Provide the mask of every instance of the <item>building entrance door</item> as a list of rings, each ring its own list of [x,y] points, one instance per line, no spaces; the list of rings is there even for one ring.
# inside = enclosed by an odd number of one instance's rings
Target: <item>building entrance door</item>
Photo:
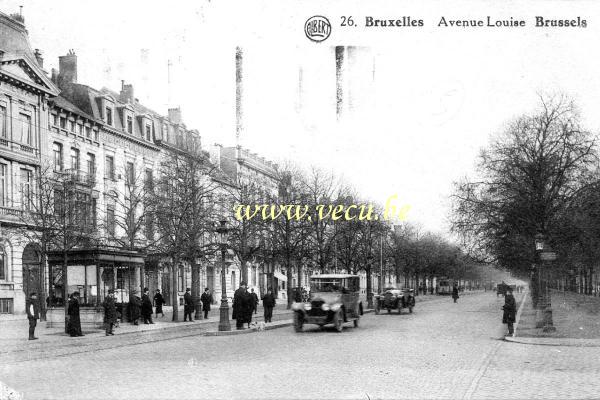
[[[41,302],[46,300],[45,298],[41,298],[42,294],[41,288],[40,275],[41,261],[40,254],[34,244],[28,244],[24,249],[22,261],[23,271],[23,290],[28,298],[31,292],[36,292]]]

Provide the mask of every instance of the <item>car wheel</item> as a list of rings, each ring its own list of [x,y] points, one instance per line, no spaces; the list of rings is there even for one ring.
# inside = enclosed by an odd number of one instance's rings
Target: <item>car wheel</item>
[[[302,332],[303,328],[303,317],[300,313],[296,312],[294,315],[294,328],[295,332]]]
[[[342,311],[337,311],[334,317],[334,324],[335,328],[338,332],[342,332],[343,328],[344,319],[343,316]]]
[[[357,328],[359,327],[359,320],[358,318],[353,321],[354,323],[354,327]]]

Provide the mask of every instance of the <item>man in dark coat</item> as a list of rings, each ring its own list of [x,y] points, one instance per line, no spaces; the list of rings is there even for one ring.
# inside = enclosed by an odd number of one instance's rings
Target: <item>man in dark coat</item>
[[[254,292],[254,288],[252,288],[250,294],[252,298],[252,306],[254,314],[258,313],[257,312],[257,308],[259,303],[259,299],[257,294]]]
[[[244,329],[243,325],[247,319],[248,309],[252,306],[249,303],[251,296],[249,296],[247,291],[245,282],[241,282],[240,286],[234,293],[232,318],[236,320],[236,330]]]
[[[165,301],[161,293],[160,294],[160,289],[156,289],[156,293],[154,296],[154,303],[156,315],[156,317],[158,317],[158,313],[161,313],[162,317],[164,317],[164,313],[162,307],[164,303],[165,305]]]
[[[185,295],[184,296],[184,322],[186,321],[188,316],[189,316],[189,321],[191,322],[193,321],[193,317],[192,317],[194,309],[193,299],[192,298],[191,293],[191,289],[187,287]]]
[[[37,293],[33,292],[30,295],[29,299],[26,300],[26,311],[29,323],[29,340],[37,340],[38,338],[34,336],[35,328],[37,324],[37,320],[39,319],[39,308],[37,298]]]
[[[141,300],[137,295],[137,291],[133,290],[130,296],[129,301],[129,308],[130,320],[134,325],[138,325],[138,319],[140,318],[140,314]]]
[[[514,331],[513,325],[516,319],[516,302],[514,297],[512,293],[512,289],[509,287],[506,291],[505,299],[505,303],[503,307],[504,312],[503,313],[503,323],[508,324],[508,331],[509,335],[513,335]]]
[[[141,314],[143,318],[144,322],[144,324],[154,324],[152,320],[153,309],[152,308],[152,302],[149,297],[149,290],[148,288],[144,288],[144,292],[142,296]]]
[[[208,318],[208,314],[210,310],[210,306],[213,302],[213,298],[209,290],[209,288],[205,288],[204,292],[201,296],[202,308],[204,312],[204,318],[206,319]]]
[[[264,314],[264,321],[267,323],[272,322],[272,315],[273,309],[276,303],[274,295],[273,296],[272,291],[269,287],[266,294],[262,297],[263,302]]]
[[[77,291],[73,293],[68,305],[68,313],[67,311],[69,317],[68,322],[68,327],[67,331],[71,337],[84,336],[81,329],[80,314],[79,293]]]
[[[104,318],[106,333],[105,331],[106,336],[114,335],[113,330],[114,325],[117,320],[117,314],[114,296],[114,290],[110,289],[106,298],[103,304],[104,310]]]
[[[456,303],[458,298],[459,298],[458,289],[458,287],[456,283],[455,282],[452,292],[452,297],[454,301],[454,303]]]

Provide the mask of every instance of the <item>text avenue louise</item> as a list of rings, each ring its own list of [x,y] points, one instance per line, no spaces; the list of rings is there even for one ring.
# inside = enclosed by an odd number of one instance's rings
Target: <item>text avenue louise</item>
[[[536,16],[525,18],[521,18],[507,17],[499,18],[488,16],[481,18],[459,18],[442,16],[434,22],[436,27],[445,28],[521,28],[529,26],[540,28],[586,28],[588,24],[587,20],[579,16],[574,17],[560,18],[540,16]],[[425,19],[409,16],[405,16],[389,18],[366,16],[364,19],[364,27],[371,28],[382,28],[386,27],[393,28],[415,28],[422,27],[427,25]],[[341,16],[340,26],[358,26],[358,24],[352,16]]]

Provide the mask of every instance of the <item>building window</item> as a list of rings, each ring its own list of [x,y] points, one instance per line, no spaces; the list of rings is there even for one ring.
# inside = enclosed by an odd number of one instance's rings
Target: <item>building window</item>
[[[133,163],[131,162],[127,162],[126,165],[126,171],[125,169],[126,177],[126,183],[130,185],[134,185],[135,183],[135,168]]]
[[[80,154],[79,149],[73,148],[71,148],[71,169],[74,170],[79,170],[80,168]]]
[[[66,129],[66,117],[60,117],[60,128],[62,129]]]
[[[236,276],[235,271],[232,271],[231,274],[231,279],[230,286],[235,289],[237,287],[236,282]]]
[[[115,178],[114,174],[115,170],[114,161],[114,157],[112,156],[106,156],[105,165],[105,177],[109,179],[114,180]]]
[[[26,114],[20,114],[21,124],[21,142],[30,146],[32,145],[32,133],[31,120],[31,116]]]
[[[178,278],[178,290],[179,292],[183,292],[185,289],[184,285],[185,277],[185,271],[184,267],[180,265],[178,269],[179,271]]]
[[[6,206],[7,204],[7,186],[8,188],[7,181],[8,177],[7,172],[7,164],[1,164],[0,162],[0,206]]]
[[[13,299],[11,298],[0,298],[0,314],[13,314]]]
[[[7,117],[7,111],[5,106],[0,105],[0,137],[5,138],[9,137],[8,136],[8,127],[7,122],[8,118]]]
[[[166,124],[164,124],[163,127],[163,140],[166,140],[164,141],[169,142],[169,137],[168,128]]]
[[[54,114],[52,116],[53,125],[56,126],[60,125],[59,124],[59,120],[58,115]]]
[[[27,169],[20,169],[21,175],[21,203],[24,209],[30,210],[32,205],[33,199],[32,193],[33,175],[32,171]]]
[[[76,131],[75,126],[76,128],[76,124],[75,121],[69,121],[70,129],[71,132],[75,133]]]
[[[133,133],[133,120],[131,116],[129,114],[127,117],[127,132],[131,134]]]
[[[64,195],[62,191],[58,189],[55,189],[53,198],[54,204],[54,214],[56,218],[61,219],[62,219],[63,213],[65,212],[64,201]]]
[[[0,280],[7,280],[8,274],[6,262],[6,256],[5,252],[4,247],[0,246]]]
[[[86,126],[85,129],[86,134],[86,138],[91,139],[91,128]]]
[[[106,123],[111,126],[112,126],[113,122],[112,113],[112,108],[110,107],[106,107]]]
[[[97,227],[97,200],[94,198],[92,198],[91,201],[91,225],[95,230]]]
[[[106,219],[107,233],[109,237],[113,238],[115,235],[115,213],[114,204],[107,204],[106,215]]]
[[[95,155],[91,153],[87,153],[87,172],[90,177],[90,178],[94,176],[96,171],[95,159]]]
[[[147,141],[151,141],[152,135],[151,131],[151,127],[150,125],[146,125],[146,129],[145,127],[146,133],[146,139]]]
[[[84,132],[83,125],[81,124],[77,124],[77,131],[78,135],[83,136]]]
[[[58,143],[53,143],[54,166],[54,171],[62,171],[63,167],[63,157],[62,144]]]

